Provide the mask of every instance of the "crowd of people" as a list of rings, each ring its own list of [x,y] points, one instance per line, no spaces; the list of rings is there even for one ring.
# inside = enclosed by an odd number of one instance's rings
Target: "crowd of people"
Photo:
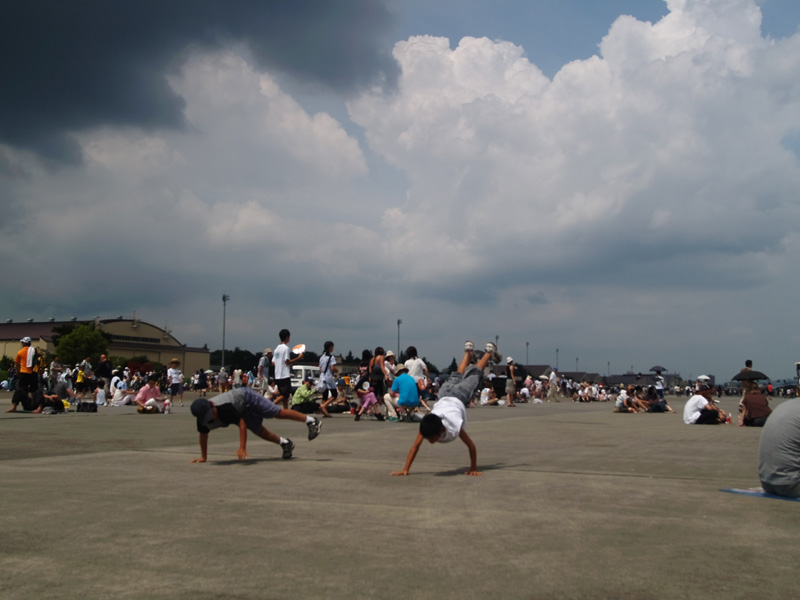
[[[555,370],[534,381],[529,375],[518,385],[513,358],[506,358],[500,394],[493,367],[501,358],[491,341],[482,352],[476,351],[472,342],[466,342],[463,357],[456,371],[441,384],[438,377],[431,381],[427,366],[413,345],[405,349],[405,362],[398,363],[393,352],[380,347],[365,351],[352,383],[339,373],[332,340],[325,342],[319,361],[319,378],[306,377],[295,390],[291,384],[291,367],[303,358],[304,348],[292,353],[289,330],[283,329],[276,350],[266,348],[257,367],[246,373],[237,366],[229,378],[223,368],[211,382],[207,372],[198,371],[185,380],[178,358],[172,359],[164,372],[134,373],[126,367],[113,368],[104,354],[94,368],[89,357],[71,368],[54,359],[47,368],[28,337],[20,339],[21,347],[14,360],[12,413],[20,408],[35,413],[62,412],[73,403],[81,403],[91,393],[93,405],[136,405],[140,413],[169,413],[175,400],[183,407],[184,384],[188,381],[198,395],[190,410],[196,418],[202,456],[192,462],[206,462],[209,432],[216,428],[236,424],[240,431],[239,459],[246,458],[247,430],[281,447],[284,458],[291,458],[295,443],[264,428],[263,419],[285,419],[307,424],[309,441],[320,435],[321,422],[313,413],[329,419],[332,413],[351,413],[356,422],[369,415],[379,421],[411,420],[420,422],[420,430],[408,454],[404,469],[391,475],[407,475],[423,441],[444,443],[460,438],[471,455],[468,475],[478,475],[475,444],[465,431],[466,409],[478,405],[515,407],[517,403],[571,400],[575,402],[612,402],[617,413],[675,413],[666,398],[667,387],[659,371],[654,384],[612,388],[600,384],[559,379]],[[744,427],[764,427],[759,450],[759,475],[765,493],[800,498],[800,400],[786,400],[774,413],[769,405],[770,390],[760,387],[761,374],[752,370],[749,359],[737,378],[743,382],[737,424]],[[682,419],[688,425],[732,424],[732,417],[718,405],[723,390],[699,379],[688,391]],[[209,387],[219,394],[207,399]]]

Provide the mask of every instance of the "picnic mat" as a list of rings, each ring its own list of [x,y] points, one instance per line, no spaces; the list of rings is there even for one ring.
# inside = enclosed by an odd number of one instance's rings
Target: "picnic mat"
[[[763,489],[759,487],[753,488],[735,488],[721,489],[720,491],[748,496],[757,497],[776,499],[790,501],[800,502],[800,498],[790,498],[766,493]]]

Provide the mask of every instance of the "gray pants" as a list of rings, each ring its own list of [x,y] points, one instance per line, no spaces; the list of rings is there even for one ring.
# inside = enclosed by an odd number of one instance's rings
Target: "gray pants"
[[[466,406],[470,404],[478,388],[481,384],[483,379],[483,373],[476,365],[468,365],[463,374],[457,372],[450,375],[450,376],[441,387],[438,394],[439,398],[448,397],[454,397],[458,399]]]
[[[772,485],[762,481],[762,487],[764,491],[770,494],[790,498],[800,498],[800,483],[792,485]]]

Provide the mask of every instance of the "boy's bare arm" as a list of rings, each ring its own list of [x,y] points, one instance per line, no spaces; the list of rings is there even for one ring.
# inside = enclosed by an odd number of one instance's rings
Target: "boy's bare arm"
[[[240,419],[239,424],[240,446],[237,452],[237,456],[241,461],[248,457],[246,450],[247,436],[247,427],[244,419]]]
[[[477,470],[477,457],[476,446],[464,429],[462,428],[459,433],[459,437],[467,446],[469,451],[471,467],[465,474],[472,476],[479,476],[483,474]]]
[[[207,458],[207,447],[208,433],[199,433],[199,442],[201,450],[201,458],[194,459],[190,462],[197,463],[206,462]]]
[[[424,439],[421,433],[418,433],[416,438],[412,445],[407,458],[404,469],[401,471],[396,471],[391,473],[392,476],[407,476],[409,472],[411,466],[422,443]]]

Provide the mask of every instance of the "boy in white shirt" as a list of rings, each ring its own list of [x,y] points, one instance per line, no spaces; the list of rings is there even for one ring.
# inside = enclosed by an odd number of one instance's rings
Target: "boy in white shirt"
[[[464,356],[456,372],[442,386],[439,393],[439,399],[430,413],[424,416],[420,424],[420,430],[410,450],[403,470],[392,472],[392,476],[407,476],[423,440],[433,443],[448,443],[458,438],[462,440],[468,449],[470,457],[470,469],[464,474],[472,476],[483,475],[477,468],[476,446],[464,429],[466,418],[466,409],[483,379],[483,372],[490,360],[496,363],[499,359],[494,344],[487,344],[487,352],[475,364],[471,364],[474,355],[472,342],[467,342]]]
[[[169,363],[169,367],[167,371],[167,375],[169,386],[170,403],[172,404],[176,395],[179,395],[180,406],[183,407],[183,377],[180,368],[180,362],[177,358],[173,358]]]

